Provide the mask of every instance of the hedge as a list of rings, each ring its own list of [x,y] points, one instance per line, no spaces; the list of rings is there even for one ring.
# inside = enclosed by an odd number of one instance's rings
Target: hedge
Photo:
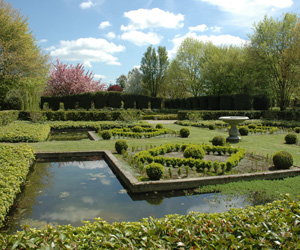
[[[3,142],[35,142],[44,141],[48,138],[50,131],[50,127],[48,124],[44,124],[30,123],[22,121],[15,121],[15,122],[8,124],[10,125],[5,126],[0,129],[0,141]]]
[[[0,227],[3,226],[3,222],[10,208],[13,204],[17,194],[21,191],[21,186],[24,182],[29,171],[30,166],[33,162],[35,158],[34,152],[33,148],[27,145],[6,145],[0,144],[0,194]],[[0,250],[2,245],[4,244],[0,244]]]
[[[18,119],[19,111],[13,110],[11,111],[0,111],[0,126],[4,126]]]
[[[145,138],[149,138],[153,137],[170,133],[170,129],[164,128],[160,129],[154,128],[145,127],[140,130],[142,131],[135,131],[132,129],[136,127],[132,127],[130,128],[117,128],[109,130],[111,132],[112,136],[116,136],[123,137],[139,139]]]

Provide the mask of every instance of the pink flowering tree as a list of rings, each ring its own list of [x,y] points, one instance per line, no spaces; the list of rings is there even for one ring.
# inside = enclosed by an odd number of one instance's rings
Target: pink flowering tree
[[[86,73],[83,64],[77,64],[76,66],[65,64],[61,62],[57,59],[56,64],[51,64],[53,65],[50,71],[50,78],[46,84],[46,87],[44,93],[45,96],[64,96],[85,93],[89,92],[102,91],[106,90],[106,84],[100,84],[101,80],[95,81],[93,73],[88,71]]]
[[[121,91],[119,92],[123,91],[122,87],[120,85],[114,84],[116,85],[110,85],[107,90],[108,91]]]

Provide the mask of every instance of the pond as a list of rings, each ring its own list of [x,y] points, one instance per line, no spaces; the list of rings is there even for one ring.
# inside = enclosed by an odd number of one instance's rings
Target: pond
[[[85,140],[89,140],[89,138],[88,131],[82,130],[70,130],[66,131],[54,130],[50,132],[50,137],[49,135],[48,141],[70,141],[70,140],[74,141]]]
[[[108,222],[135,221],[151,216],[159,218],[172,213],[185,215],[192,211],[196,211],[206,213],[222,212],[227,210],[231,207],[243,207],[247,204],[242,197],[231,200],[230,202],[226,201],[226,197],[219,196],[218,203],[209,201],[215,197],[215,194],[186,195],[182,192],[147,193],[137,194],[128,193],[103,159],[96,157],[90,159],[86,159],[79,161],[68,159],[56,161],[36,162],[32,171],[29,175],[26,184],[10,212],[4,230],[11,232],[22,229],[22,225],[27,225],[38,228],[46,224],[59,225],[70,224],[74,226],[78,226],[83,225],[82,220],[91,221],[96,217],[100,217]]]

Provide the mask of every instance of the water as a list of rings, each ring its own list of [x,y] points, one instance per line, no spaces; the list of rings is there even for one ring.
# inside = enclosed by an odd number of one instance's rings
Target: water
[[[214,194],[186,195],[182,192],[172,192],[140,194],[129,194],[126,190],[120,183],[105,161],[101,159],[92,159],[94,160],[74,161],[42,162],[36,163],[32,172],[29,176],[23,191],[18,198],[7,221],[7,230],[11,232],[22,229],[22,225],[27,225],[38,228],[46,224],[59,225],[70,224],[74,226],[79,226],[83,224],[82,220],[91,221],[96,217],[100,217],[108,222],[133,221],[137,221],[143,218],[151,216],[159,218],[172,213],[185,215],[192,211],[207,213],[222,212],[228,210],[230,206],[239,207],[244,207],[246,203],[240,198],[233,200],[228,204],[223,197],[219,196],[218,203],[208,201],[216,196]]]
[[[89,139],[87,131],[69,130],[71,131],[51,131],[50,135],[48,139],[50,141],[66,141],[70,140],[75,141]]]

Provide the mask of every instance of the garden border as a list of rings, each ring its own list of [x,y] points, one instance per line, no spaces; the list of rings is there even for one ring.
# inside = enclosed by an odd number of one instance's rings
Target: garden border
[[[300,168],[296,166],[298,169],[272,171],[256,173],[252,173],[235,175],[228,175],[181,179],[171,180],[166,180],[139,182],[130,172],[123,169],[118,159],[108,150],[103,151],[85,151],[63,152],[39,152],[35,154],[37,159],[53,158],[79,156],[94,156],[101,155],[104,159],[109,165],[112,170],[117,176],[125,186],[124,188],[128,188],[132,193],[138,193],[159,191],[182,190],[197,188],[200,186],[222,184],[231,182],[244,181],[258,180],[267,179],[276,179],[296,176],[300,174]]]

